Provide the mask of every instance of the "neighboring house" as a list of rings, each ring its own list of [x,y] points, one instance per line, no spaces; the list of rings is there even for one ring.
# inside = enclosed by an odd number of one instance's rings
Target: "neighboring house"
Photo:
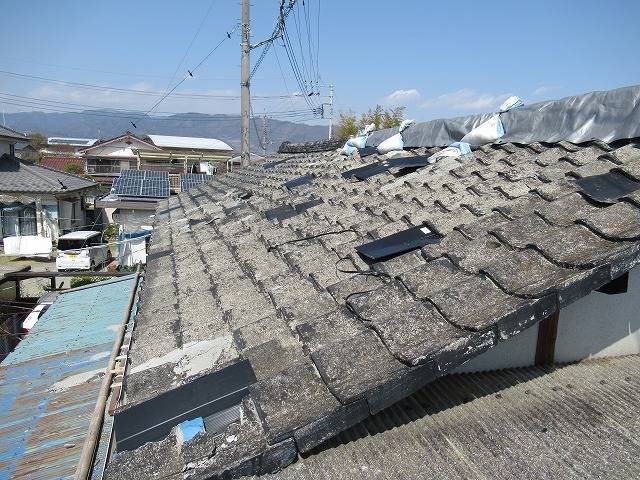
[[[231,172],[236,169],[241,168],[241,156],[237,155],[229,159],[226,164],[226,172]],[[258,165],[264,163],[265,157],[254,153],[250,153],[250,165]]]
[[[0,151],[4,152],[0,157],[0,199],[1,237],[20,235],[38,235],[50,238],[55,241],[60,234],[86,225],[88,220],[93,221],[93,210],[87,215],[87,197],[95,195],[97,184],[90,180],[71,174],[56,170],[17,158],[14,153],[13,145],[20,137],[14,132],[11,137],[4,128],[0,133]]]
[[[189,137],[158,135],[146,135],[145,139],[161,149],[161,152],[153,151],[148,151],[141,149],[136,152],[140,159],[141,169],[157,170],[161,169],[175,174],[186,173],[196,173],[213,174],[217,172],[225,172],[227,168],[227,161],[232,157],[233,151],[232,147],[220,140],[212,138]]]
[[[284,470],[276,478],[637,478],[640,356],[640,86],[549,102],[500,114],[507,134],[492,143],[474,146],[467,154],[448,158],[442,150],[491,116],[427,122],[410,127],[405,133],[405,150],[392,155],[342,156],[338,151],[276,156],[267,163],[220,176],[159,203],[119,405],[114,418],[115,452],[107,468],[107,480],[150,477],[231,478]],[[459,377],[447,376],[470,370],[488,373]],[[593,359],[570,368],[552,365]],[[398,130],[376,134],[380,142]],[[346,436],[330,439],[353,426]]]
[[[35,147],[28,143],[21,142],[15,145],[15,155],[22,159],[33,161],[37,161],[40,155],[40,149]]]
[[[16,148],[16,144],[21,144],[26,141],[26,137],[23,133],[16,131],[4,126],[0,126],[0,156],[7,154],[11,156],[15,156]]]
[[[95,144],[99,139],[72,138],[62,137],[49,137],[47,141],[46,153],[59,153],[63,154],[72,153],[76,153]]]
[[[159,152],[161,149],[129,132],[123,134],[111,139],[98,141],[91,146],[79,149],[79,152],[85,161],[86,167],[86,172],[94,177],[96,181],[102,184],[111,185],[114,179],[119,176],[122,170],[133,169],[139,169],[139,160],[134,150],[142,149]]]

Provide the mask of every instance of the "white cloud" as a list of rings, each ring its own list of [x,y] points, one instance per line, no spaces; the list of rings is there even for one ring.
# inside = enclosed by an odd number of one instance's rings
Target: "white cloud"
[[[549,94],[560,89],[562,87],[551,85],[544,85],[535,89],[531,94],[531,96],[536,97]]]
[[[418,100],[421,96],[417,89],[399,89],[392,92],[392,93],[385,97],[385,102],[389,104],[393,104],[410,103]]]
[[[507,98],[512,94],[508,93],[500,94],[479,93],[472,89],[466,88],[450,93],[446,93],[434,98],[429,99],[422,103],[421,108],[430,109],[440,108],[444,109],[465,111],[472,110],[491,110],[496,108]]]

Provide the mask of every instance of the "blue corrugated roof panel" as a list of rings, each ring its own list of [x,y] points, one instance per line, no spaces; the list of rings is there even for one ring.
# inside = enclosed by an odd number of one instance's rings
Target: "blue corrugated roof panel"
[[[0,478],[72,478],[75,471],[95,406],[104,373],[134,282],[132,276],[95,284],[87,288],[61,294],[50,308],[45,312],[22,342],[0,365]]]

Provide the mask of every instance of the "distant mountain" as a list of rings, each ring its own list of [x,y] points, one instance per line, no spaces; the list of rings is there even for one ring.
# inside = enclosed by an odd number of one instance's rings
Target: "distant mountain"
[[[47,136],[56,136],[90,138],[110,138],[128,130],[139,135],[152,134],[218,138],[226,142],[239,152],[240,144],[240,116],[234,115],[188,113],[169,116],[161,118],[141,116],[141,120],[133,120],[137,127],[135,129],[128,119],[116,117],[108,110],[94,110],[78,113],[23,112],[5,114],[7,126],[22,132],[39,132]],[[267,119],[268,151],[275,151],[283,141],[298,142],[326,139],[327,127]],[[257,133],[262,134],[262,118],[256,118],[256,125],[260,132],[256,132],[252,122],[250,140],[252,148],[257,154],[261,151]]]

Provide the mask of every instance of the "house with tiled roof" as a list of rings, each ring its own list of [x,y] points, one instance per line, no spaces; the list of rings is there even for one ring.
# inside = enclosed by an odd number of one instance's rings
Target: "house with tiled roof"
[[[451,156],[445,149],[488,119],[487,115],[415,124],[404,133],[404,150],[382,155],[375,148],[394,131],[370,135],[368,147],[347,157],[336,151],[276,155],[265,163],[226,174],[159,203],[119,402],[114,419],[114,454],[107,467],[106,478],[228,478],[278,472],[273,478],[476,478],[511,478],[515,475],[554,477],[597,477],[602,468],[615,478],[636,478],[638,400],[640,327],[640,196],[640,86],[534,105],[500,114],[506,132],[497,139]],[[551,365],[587,360],[593,363],[557,368]]]
[[[0,151],[4,152],[0,157],[0,199],[1,237],[35,235],[51,238],[55,241],[60,234],[82,227],[94,221],[94,212],[87,207],[87,197],[94,198],[97,187],[96,183],[83,177],[17,158],[15,154],[14,144],[26,137],[2,127],[0,131]]]

